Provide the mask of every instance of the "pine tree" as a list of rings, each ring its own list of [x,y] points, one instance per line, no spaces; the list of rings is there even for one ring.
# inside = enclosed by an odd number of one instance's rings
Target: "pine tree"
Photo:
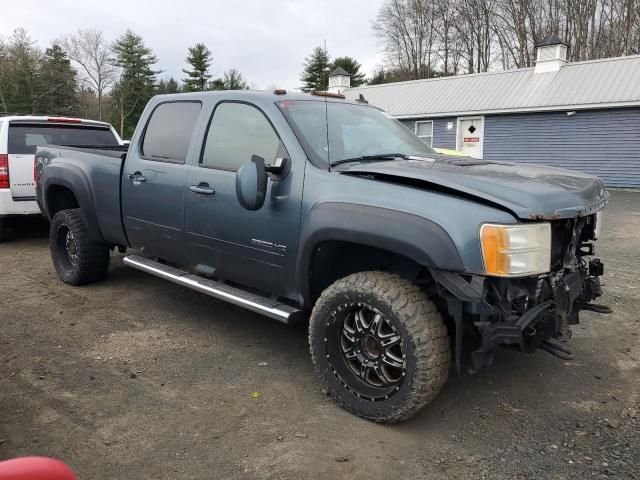
[[[38,96],[38,109],[41,113],[65,115],[77,114],[77,109],[76,78],[77,72],[72,68],[71,63],[66,54],[58,43],[54,42],[50,47],[46,49],[40,70],[39,79],[39,89],[41,92]]]
[[[350,74],[350,87],[357,87],[363,85],[365,82],[365,75],[360,72],[361,64],[351,57],[337,57],[332,61],[330,68],[330,72],[340,67]]]
[[[0,37],[0,112],[5,112],[9,110],[10,91],[12,87],[11,63],[9,59],[8,48]]]
[[[158,72],[151,68],[158,61],[150,48],[146,47],[141,36],[135,34],[130,29],[115,42],[112,48],[115,55],[114,64],[121,72],[119,80],[114,87],[112,93],[115,121],[119,127],[121,136],[125,138],[131,135],[140,116],[148,100],[153,96],[155,89],[155,77]]]
[[[374,72],[370,79],[367,82],[368,85],[375,85],[387,83],[389,82],[388,75],[387,71],[382,67],[378,67]]]
[[[242,75],[238,70],[234,69],[230,69],[225,71],[223,75],[224,90],[243,90],[248,88],[247,84]]]
[[[162,79],[158,82],[156,90],[156,94],[168,94],[179,93],[180,89],[177,81],[172,77],[167,80]]]
[[[402,81],[407,79],[404,77],[402,72],[397,69],[386,68],[379,66],[374,70],[373,74],[366,82],[366,84],[371,85],[381,84]]]
[[[42,59],[42,52],[36,47],[35,43],[29,36],[24,29],[16,29],[9,41],[6,48],[7,68],[7,79],[9,84],[4,94],[7,110],[24,113],[37,113],[37,99],[40,82],[37,80]]]
[[[212,80],[209,85],[209,90],[225,90],[225,84],[223,79],[222,78],[219,78]]]
[[[316,47],[310,56],[305,59],[304,69],[300,78],[303,83],[301,89],[304,92],[319,91],[325,91],[328,87],[328,75],[330,72],[330,59],[326,50],[320,47]]]
[[[172,76],[167,82],[167,87],[166,85],[167,93],[178,93],[180,92],[180,88],[178,83]]]
[[[234,69],[230,69],[224,72],[223,77],[212,80],[209,85],[209,90],[241,90],[249,88],[247,83],[242,75],[238,70]]]
[[[182,69],[187,76],[183,81],[185,85],[185,91],[204,91],[207,89],[211,76],[209,73],[209,69],[212,63],[212,52],[202,43],[197,43],[195,46],[188,49],[188,55],[185,61],[193,68],[190,70]]]

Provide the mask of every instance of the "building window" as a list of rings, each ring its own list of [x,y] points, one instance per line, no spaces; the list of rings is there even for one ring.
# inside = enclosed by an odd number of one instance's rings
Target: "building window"
[[[427,144],[431,147],[433,142],[433,121],[417,121],[415,125],[415,134]]]

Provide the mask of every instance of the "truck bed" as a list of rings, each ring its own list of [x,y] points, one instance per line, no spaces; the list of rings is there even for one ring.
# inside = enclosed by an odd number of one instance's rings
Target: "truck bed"
[[[122,169],[128,146],[106,146],[68,147],[48,146],[37,148],[36,153],[36,175],[39,179],[44,167],[47,171],[46,182],[63,179],[67,176],[68,166],[82,174],[79,177],[84,179],[84,190],[89,197],[84,203],[82,198],[77,199],[82,209],[89,208],[94,211],[86,212],[98,222],[95,226],[106,242],[117,245],[127,245],[127,239],[122,225],[121,214],[121,202],[120,198]],[[43,208],[43,196],[47,194],[47,185],[41,185],[38,180],[37,190],[38,204]]]

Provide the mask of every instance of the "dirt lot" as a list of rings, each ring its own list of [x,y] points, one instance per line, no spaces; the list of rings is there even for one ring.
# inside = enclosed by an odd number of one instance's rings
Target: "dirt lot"
[[[0,458],[37,454],[57,456],[72,465],[82,479],[191,479],[236,478],[276,479],[375,478],[420,479],[443,478],[640,478],[640,259],[640,192],[616,192],[606,213],[604,237],[598,250],[606,265],[604,301],[616,311],[607,317],[585,312],[571,342],[577,359],[567,363],[542,352],[530,356],[501,350],[493,367],[471,376],[454,374],[436,402],[408,422],[394,426],[380,426],[347,414],[324,395],[311,365],[304,327],[290,328],[122,266],[121,255],[114,255],[108,281],[81,288],[68,287],[57,280],[48,253],[45,225],[21,225],[9,242],[0,245]]]

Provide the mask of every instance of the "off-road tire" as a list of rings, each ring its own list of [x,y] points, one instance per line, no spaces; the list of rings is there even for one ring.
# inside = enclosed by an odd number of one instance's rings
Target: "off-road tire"
[[[353,274],[335,282],[322,293],[312,311],[309,328],[309,343],[313,362],[329,393],[342,407],[358,416],[381,423],[395,423],[408,419],[435,398],[447,380],[451,361],[450,343],[446,327],[435,305],[418,287],[396,275],[385,272],[372,271]],[[337,341],[335,331],[342,331],[337,322],[343,322],[345,317],[339,313],[353,304],[369,306],[384,315],[401,336],[406,369],[395,392],[387,398],[367,398],[360,393],[358,379],[347,374],[342,378],[336,367],[340,361],[346,362],[338,355],[327,354],[331,349],[328,342]]]
[[[4,242],[7,238],[7,226],[6,228],[7,220],[4,218],[0,218],[0,243]]]
[[[105,245],[91,239],[83,219],[80,209],[60,210],[52,219],[50,227],[49,241],[52,260],[59,278],[66,283],[76,286],[98,281],[104,279],[108,271],[110,256],[109,248]],[[67,248],[66,241],[68,232],[71,232],[75,247],[73,254],[73,260]]]

